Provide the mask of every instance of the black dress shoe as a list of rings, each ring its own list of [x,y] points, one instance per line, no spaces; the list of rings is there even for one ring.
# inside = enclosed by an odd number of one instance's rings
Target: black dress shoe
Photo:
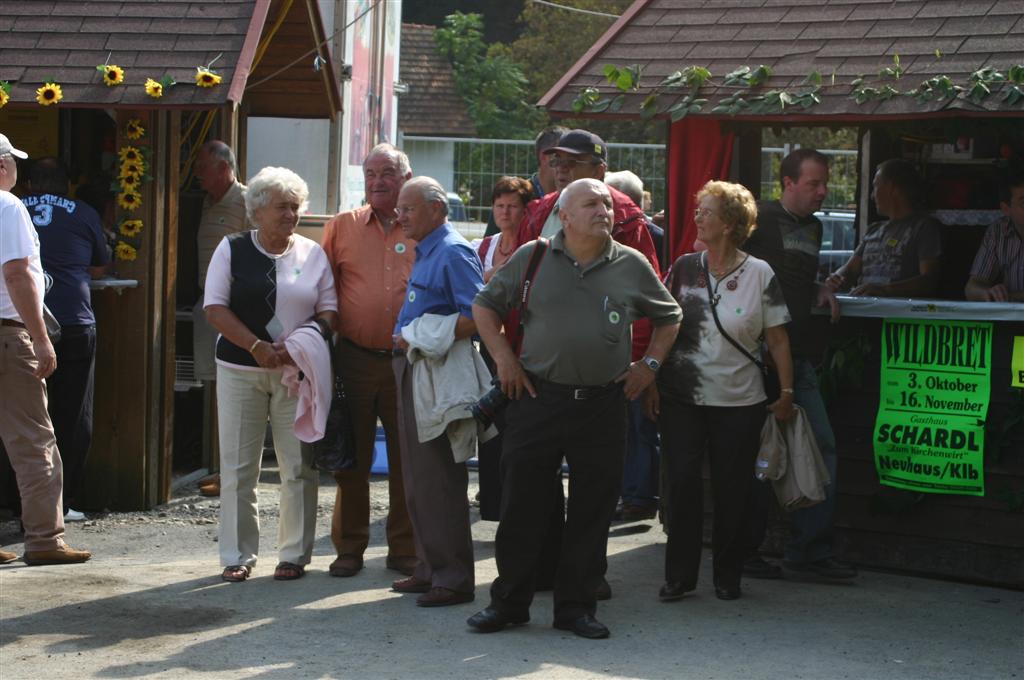
[[[681,582],[667,582],[660,588],[658,597],[660,601],[665,602],[677,601],[683,598],[687,592],[694,590],[685,588]]]
[[[609,629],[590,614],[585,614],[577,618],[569,620],[560,620],[556,619],[553,624],[555,629],[570,631],[579,636],[590,639],[603,639],[609,637],[610,633]]]
[[[731,587],[725,587],[715,586],[715,594],[718,599],[725,600],[735,600],[741,598],[742,592],[739,586]]]
[[[521,625],[529,622],[529,614],[515,615],[489,606],[467,619],[467,624],[472,628],[482,633],[490,633],[497,632],[510,625]]]

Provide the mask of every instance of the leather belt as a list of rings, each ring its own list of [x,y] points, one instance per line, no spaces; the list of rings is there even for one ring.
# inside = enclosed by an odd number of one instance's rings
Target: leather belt
[[[343,343],[357,350],[380,357],[390,357],[405,354],[405,350],[380,349],[366,348],[355,343],[346,338],[342,338]]]
[[[23,322],[12,319],[0,319],[0,326],[16,327],[17,328],[26,329],[27,327]]]
[[[588,386],[566,385],[552,382],[530,375],[531,382],[535,385],[538,391],[572,400],[588,400],[604,396],[617,389],[621,389],[621,383],[612,382],[604,385]]]

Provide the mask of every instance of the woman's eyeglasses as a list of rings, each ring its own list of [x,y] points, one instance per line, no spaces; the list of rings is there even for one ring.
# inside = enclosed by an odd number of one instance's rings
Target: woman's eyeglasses
[[[702,219],[715,214],[712,210],[705,208],[699,208],[694,210],[694,219]]]

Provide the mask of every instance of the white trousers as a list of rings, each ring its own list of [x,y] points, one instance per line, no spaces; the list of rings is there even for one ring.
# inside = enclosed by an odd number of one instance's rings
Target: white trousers
[[[307,453],[305,458],[293,428],[297,402],[281,383],[281,370],[246,371],[218,365],[216,382],[219,431],[221,478],[219,547],[221,566],[255,565],[259,546],[259,523],[256,487],[259,478],[266,425],[269,416],[280,475],[279,525],[278,540],[280,561],[306,566],[311,559],[316,527],[318,478]]]

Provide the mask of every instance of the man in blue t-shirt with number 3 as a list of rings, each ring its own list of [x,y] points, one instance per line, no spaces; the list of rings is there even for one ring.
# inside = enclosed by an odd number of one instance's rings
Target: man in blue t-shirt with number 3
[[[68,198],[68,175],[56,158],[41,158],[33,164],[29,173],[29,195],[22,200],[39,235],[42,267],[54,281],[44,301],[62,327],[60,340],[56,343],[57,369],[48,380],[49,399],[48,408],[64,466],[64,494],[65,521],[84,521],[84,515],[70,508],[79,507],[80,485],[92,436],[96,330],[89,285],[90,279],[102,275],[110,257],[99,214],[86,203]]]

